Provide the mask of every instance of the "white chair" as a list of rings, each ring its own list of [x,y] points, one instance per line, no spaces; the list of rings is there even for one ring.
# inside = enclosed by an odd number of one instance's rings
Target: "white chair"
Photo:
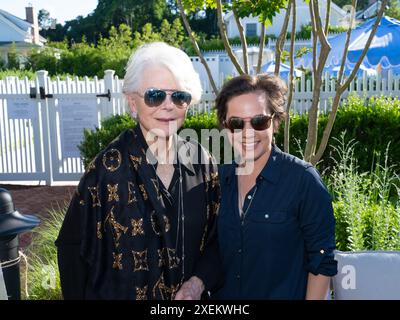
[[[0,269],[0,300],[8,300],[8,297],[4,281],[2,270],[1,266]]]
[[[334,295],[334,300],[400,300],[400,251],[359,251],[349,252],[335,251],[335,258],[338,262],[338,274],[332,280]]]

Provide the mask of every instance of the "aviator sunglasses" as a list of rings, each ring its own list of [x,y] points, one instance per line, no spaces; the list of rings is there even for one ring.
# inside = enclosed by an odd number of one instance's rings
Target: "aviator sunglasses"
[[[226,128],[230,130],[232,132],[234,132],[234,130],[243,130],[245,125],[245,122],[249,121],[253,129],[259,131],[265,130],[269,128],[272,122],[272,120],[275,114],[271,114],[273,115],[257,115],[253,117],[249,120],[245,120],[244,118],[236,117],[232,117],[223,123],[225,127]]]
[[[145,91],[144,95],[142,95],[138,92],[134,92],[144,99],[147,106],[152,107],[157,107],[161,105],[165,101],[168,94],[167,92],[173,92],[170,93],[172,102],[177,106],[182,108],[188,106],[190,103],[192,98],[190,93],[183,91],[165,90],[154,88],[150,88]]]

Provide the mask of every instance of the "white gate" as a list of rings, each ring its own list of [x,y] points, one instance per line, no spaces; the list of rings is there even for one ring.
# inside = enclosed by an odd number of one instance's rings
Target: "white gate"
[[[122,84],[118,77],[114,77],[114,71],[108,70],[105,74],[104,80],[75,79],[57,80],[53,81],[47,75],[47,71],[38,71],[36,80],[32,81],[26,79],[22,80],[12,77],[0,82],[0,179],[1,183],[21,181],[32,181],[49,185],[59,182],[78,181],[84,170],[82,161],[77,146],[82,139],[83,133],[82,126],[86,128],[93,128],[99,126],[102,119],[113,114],[120,114],[126,111],[122,90]]]

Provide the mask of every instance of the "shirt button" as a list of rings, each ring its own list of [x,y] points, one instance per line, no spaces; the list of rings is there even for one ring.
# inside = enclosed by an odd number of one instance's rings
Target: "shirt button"
[[[251,194],[250,196],[249,194],[247,198],[250,200],[252,198]]]
[[[265,214],[265,218],[268,219],[269,218],[269,214]]]
[[[321,254],[324,254],[325,251],[322,249],[320,251]]]
[[[238,249],[238,253],[242,253],[242,249]]]
[[[240,279],[240,275],[239,274],[235,277],[238,279]]]

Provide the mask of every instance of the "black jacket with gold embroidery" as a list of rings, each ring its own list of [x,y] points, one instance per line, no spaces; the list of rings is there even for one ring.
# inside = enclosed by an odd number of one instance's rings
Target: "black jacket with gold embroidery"
[[[221,273],[216,231],[216,220],[220,198],[220,193],[217,167],[208,152],[196,142],[187,142],[178,137],[178,150],[184,150],[191,160],[180,161],[181,165],[184,215],[184,259],[182,259],[182,226],[177,230],[178,214],[177,205],[168,205],[161,191],[159,181],[154,169],[146,157],[147,145],[139,126],[125,131],[93,160],[80,182],[71,202],[57,240],[59,269],[64,299],[172,299],[179,288],[180,283],[195,275],[204,281],[206,291],[214,291],[221,283]],[[185,278],[182,278],[182,260],[185,264]],[[175,165],[175,179],[179,179],[177,172],[179,165]]]

